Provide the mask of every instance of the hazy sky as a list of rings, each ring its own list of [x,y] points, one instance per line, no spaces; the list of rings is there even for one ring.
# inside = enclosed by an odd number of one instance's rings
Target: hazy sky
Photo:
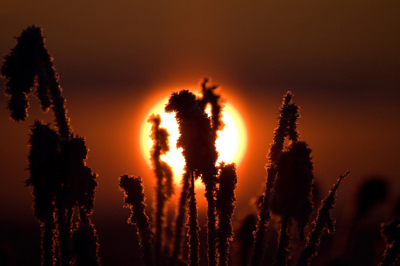
[[[148,198],[151,198],[151,171],[141,156],[138,142],[140,127],[146,113],[159,98],[179,89],[199,89],[199,81],[205,76],[211,77],[213,82],[221,85],[221,94],[241,112],[247,126],[248,136],[248,151],[238,170],[238,214],[241,218],[252,209],[248,205],[249,199],[257,194],[265,176],[264,166],[282,96],[289,89],[295,94],[295,101],[301,108],[299,125],[300,139],[308,142],[313,151],[316,180],[321,183],[323,195],[337,177],[348,169],[353,173],[343,184],[338,204],[345,204],[346,200],[353,200],[354,188],[370,175],[383,175],[393,182],[392,198],[400,196],[399,171],[400,97],[400,1],[107,1],[15,1],[5,0],[0,2],[0,55],[6,55],[15,44],[13,36],[19,36],[23,29],[33,24],[43,28],[47,47],[57,67],[74,133],[86,137],[90,150],[88,164],[100,176],[95,206],[94,223],[105,223],[105,217],[121,217],[118,223],[125,224],[129,214],[122,207],[122,192],[118,190],[118,176],[127,173],[148,178]],[[29,126],[38,118],[51,122],[51,115],[41,115],[36,99],[32,97],[28,121],[17,123],[9,120],[9,112],[5,110],[7,98],[0,94],[0,189],[0,219],[5,231],[10,224],[21,224],[28,220],[39,233],[39,228],[30,208],[32,199],[28,188],[23,187],[27,178],[26,163]],[[0,239],[0,245],[10,240]]]

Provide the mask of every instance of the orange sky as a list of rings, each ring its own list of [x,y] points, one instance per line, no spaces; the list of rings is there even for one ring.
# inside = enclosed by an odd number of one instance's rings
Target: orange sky
[[[400,70],[400,5],[398,1],[377,2],[373,1],[304,1],[298,2],[270,1],[181,1],[119,1],[115,3],[108,1],[70,1],[63,3],[56,1],[1,1],[0,6],[0,54],[5,55],[15,45],[13,36],[18,36],[24,28],[34,23],[43,28],[50,54],[54,57],[74,133],[85,137],[90,150],[88,164],[100,176],[95,206],[94,223],[118,216],[124,224],[129,212],[122,208],[122,192],[118,190],[118,176],[127,173],[144,177],[149,199],[152,192],[151,171],[141,156],[138,142],[141,122],[158,96],[181,89],[199,88],[199,82],[205,76],[211,77],[213,82],[221,85],[221,94],[239,110],[247,126],[248,140],[247,152],[239,169],[237,216],[242,217],[250,211],[249,200],[258,193],[265,176],[264,166],[282,96],[289,89],[295,94],[295,101],[301,108],[299,125],[300,139],[308,142],[312,149],[316,180],[321,183],[323,195],[340,174],[352,169],[351,176],[344,182],[339,195],[339,205],[345,206],[346,202],[354,200],[354,188],[370,175],[381,174],[393,183],[391,198],[400,196],[399,165],[400,106],[399,102]],[[31,210],[31,196],[28,188],[22,187],[29,174],[25,171],[29,128],[35,118],[51,122],[51,115],[41,113],[36,99],[32,97],[28,121],[17,123],[9,120],[9,113],[5,110],[7,98],[0,94],[0,188],[0,217],[4,224],[29,222],[36,223]]]

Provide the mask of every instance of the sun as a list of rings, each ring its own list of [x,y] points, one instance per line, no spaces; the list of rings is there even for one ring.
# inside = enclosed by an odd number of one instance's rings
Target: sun
[[[172,167],[174,174],[174,181],[175,185],[180,186],[182,175],[184,171],[185,162],[181,148],[177,149],[176,146],[177,139],[179,138],[179,132],[178,125],[175,119],[175,113],[165,113],[164,108],[168,101],[169,97],[165,97],[158,101],[148,112],[144,118],[141,126],[140,139],[140,145],[142,156],[150,168],[151,166],[150,155],[150,151],[153,144],[150,137],[151,129],[151,125],[148,121],[149,116],[153,114],[160,114],[161,120],[161,127],[166,128],[170,135],[169,138],[170,150],[166,155],[162,155],[161,159],[166,162]],[[235,107],[228,102],[226,102],[222,112],[222,120],[225,125],[222,131],[218,131],[218,137],[216,141],[216,148],[219,153],[218,164],[222,162],[229,163],[234,162],[238,167],[244,157],[247,145],[247,134],[245,125],[241,116]],[[206,113],[210,113],[208,109]]]

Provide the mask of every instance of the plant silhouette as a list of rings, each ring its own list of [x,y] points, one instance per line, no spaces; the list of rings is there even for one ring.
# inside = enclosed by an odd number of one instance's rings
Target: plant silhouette
[[[54,261],[54,254],[55,248],[54,237],[56,228],[55,223],[54,210],[55,212],[54,200],[58,190],[60,189],[60,181],[57,174],[57,156],[59,152],[58,146],[60,141],[60,138],[56,131],[55,131],[48,126],[36,121],[31,128],[31,135],[29,143],[31,148],[28,156],[30,177],[26,184],[33,187],[32,193],[34,197],[33,207],[35,215],[38,219],[40,223],[42,231],[42,265],[53,265]]]
[[[208,243],[208,257],[209,265],[215,265],[216,261],[216,247],[215,243],[216,235],[215,199],[216,189],[216,178],[217,172],[216,163],[218,155],[215,145],[215,138],[211,126],[211,122],[207,115],[199,106],[195,95],[185,89],[177,93],[173,93],[170,98],[168,103],[165,108],[166,113],[174,111],[179,128],[180,136],[177,142],[177,146],[183,149],[182,153],[185,159],[187,169],[193,178],[201,176],[202,180],[205,185],[205,196],[208,202],[207,215]]]
[[[120,177],[120,188],[124,193],[124,206],[131,209],[131,215],[129,219],[128,218],[128,223],[135,224],[138,228],[141,249],[145,266],[154,266],[154,260],[151,236],[151,231],[148,217],[145,212],[145,200],[143,183],[140,177],[130,176],[130,178],[127,174]]]
[[[318,250],[324,232],[333,234],[335,230],[335,220],[330,212],[334,207],[339,186],[349,172],[340,176],[313,216],[313,193],[314,181],[312,151],[308,143],[301,141],[297,126],[300,108],[293,102],[293,95],[290,91],[285,94],[279,112],[278,122],[268,154],[266,169],[265,189],[259,203],[258,216],[251,214],[246,217],[238,230],[234,231],[233,222],[236,199],[235,191],[238,183],[235,163],[217,162],[218,156],[216,145],[219,130],[223,129],[222,112],[225,100],[218,94],[216,85],[209,86],[207,77],[200,83],[202,96],[198,96],[187,90],[172,93],[165,108],[165,112],[174,112],[179,128],[180,135],[175,146],[182,148],[185,164],[176,217],[166,215],[166,203],[174,193],[172,168],[160,158],[169,151],[168,131],[161,127],[161,118],[157,114],[149,117],[148,122],[152,123],[151,136],[153,143],[150,156],[156,182],[154,191],[155,195],[153,227],[146,212],[144,185],[140,177],[124,175],[119,177],[119,186],[124,196],[124,206],[132,211],[127,223],[136,225],[143,262],[137,261],[137,265],[154,266],[196,266],[204,261],[200,257],[200,230],[195,181],[200,178],[205,186],[207,224],[207,266],[226,266],[235,264],[230,248],[236,231],[239,239],[241,265],[259,266],[267,261],[279,266],[297,265],[302,266],[310,265]],[[93,211],[97,175],[86,164],[88,151],[84,138],[74,135],[53,61],[46,48],[42,29],[33,25],[24,30],[17,40],[17,44],[5,58],[0,72],[5,81],[5,93],[10,97],[6,106],[14,121],[25,121],[28,115],[29,96],[32,92],[39,100],[43,111],[53,110],[55,126],[36,120],[30,128],[28,163],[29,178],[25,183],[32,188],[33,202],[33,212],[39,222],[41,231],[41,266],[100,266],[98,251],[99,247],[97,233],[90,219]],[[387,194],[385,182],[368,182],[360,192],[354,227],[360,222],[371,207],[383,201]],[[379,265],[397,265],[400,251],[400,222],[397,211],[395,219],[381,228],[387,246]],[[274,234],[276,254],[265,253],[271,213],[279,218],[279,234]],[[74,226],[71,221],[77,209],[80,222]],[[182,243],[185,239],[185,229],[188,253],[183,255]],[[8,261],[7,254],[0,249],[1,261]],[[298,253],[292,252],[293,244],[301,243]],[[338,259],[329,261],[330,265],[342,263]],[[166,226],[173,226],[167,238]],[[211,107],[211,115],[206,114],[207,107]],[[290,230],[296,226],[297,232]],[[168,216],[168,225],[164,221]],[[310,217],[316,218],[310,223]]]
[[[70,265],[71,261],[70,247],[73,211],[75,207],[79,207],[81,223],[90,223],[89,216],[92,214],[97,175],[86,165],[87,151],[84,139],[73,134],[65,106],[65,100],[61,94],[62,90],[58,82],[58,76],[50,56],[45,46],[42,29],[33,25],[24,30],[17,40],[17,44],[5,58],[1,70],[1,74],[6,80],[6,86],[5,93],[10,96],[7,109],[11,111],[11,118],[16,121],[25,120],[27,116],[28,96],[33,91],[40,102],[43,111],[47,111],[50,107],[53,111],[57,131],[39,121],[35,121],[31,128],[29,164],[30,177],[27,181],[27,185],[33,187],[34,205],[34,212],[41,224],[42,232],[42,265],[55,265],[57,260],[63,266]],[[93,227],[93,242],[97,239],[95,231]],[[59,249],[56,257],[55,246]],[[52,242],[57,235],[57,243]],[[92,245],[97,247],[96,242]]]
[[[156,210],[155,219],[156,223],[155,244],[155,261],[156,265],[161,265],[162,257],[161,248],[162,250],[163,223],[164,209],[166,200],[170,198],[174,191],[173,184],[173,175],[171,167],[165,162],[160,159],[160,155],[166,154],[169,150],[168,138],[169,134],[165,128],[160,128],[161,120],[159,115],[155,116],[153,115],[149,118],[148,122],[152,123],[151,136],[153,143],[153,147],[151,151],[151,160],[156,179],[157,179],[155,190],[156,196]]]
[[[199,238],[199,231],[200,229],[198,225],[198,214],[196,197],[195,190],[195,178],[193,174],[190,175],[189,200],[188,204],[189,208],[188,215],[189,216],[188,223],[188,227],[189,227],[187,235],[188,239],[188,245],[189,249],[188,256],[188,265],[195,266],[199,265],[199,245],[200,247]]]
[[[386,242],[387,246],[387,247],[382,256],[382,260],[381,261],[380,266],[386,266],[393,265],[395,262],[398,263],[400,255],[400,218],[397,216],[392,222],[386,225],[382,224],[381,227],[381,232]]]
[[[269,161],[266,167],[267,172],[266,189],[263,195],[260,207],[259,218],[257,224],[255,235],[254,252],[251,262],[251,266],[259,266],[262,262],[265,250],[265,231],[270,218],[270,209],[273,197],[275,181],[278,169],[277,168],[277,163],[280,156],[283,151],[285,137],[289,137],[289,140],[297,141],[298,135],[296,130],[296,126],[298,115],[298,108],[292,101],[293,94],[289,91],[284,97],[280,112],[278,127],[275,129],[273,142],[269,152]]]
[[[236,167],[235,164],[226,164],[222,163],[220,167],[219,180],[219,188],[216,200],[216,206],[218,217],[217,242],[217,248],[219,255],[218,261],[219,265],[224,266],[229,265],[229,251],[230,243],[233,239],[233,229],[232,222],[235,205],[236,200],[234,191],[235,191],[237,183]]]
[[[318,216],[314,222],[314,229],[310,234],[308,238],[307,243],[303,250],[297,263],[297,266],[305,265],[309,265],[312,256],[316,255],[317,249],[319,245],[321,235],[324,231],[328,231],[328,233],[333,233],[335,229],[334,226],[335,221],[331,216],[330,211],[334,206],[336,197],[336,193],[339,185],[342,181],[349,173],[349,171],[344,174],[340,176],[338,180],[329,193],[328,197],[323,201],[321,206],[318,212]]]
[[[182,188],[179,200],[178,210],[178,214],[176,218],[175,227],[174,239],[173,246],[172,255],[169,262],[170,265],[175,265],[179,257],[181,252],[181,248],[183,229],[185,223],[185,219],[187,210],[187,202],[189,190],[190,182],[190,174],[186,169],[182,177]]]
[[[311,150],[305,142],[298,141],[299,135],[297,131],[297,121],[299,117],[299,107],[293,103],[293,95],[290,91],[284,95],[282,105],[280,111],[278,126],[275,130],[273,141],[269,153],[269,161],[266,167],[267,173],[266,188],[262,196],[255,235],[254,249],[251,261],[251,266],[260,266],[263,260],[265,251],[265,237],[267,226],[271,216],[270,213],[271,209],[281,215],[281,227],[277,255],[276,253],[275,265],[284,266],[288,265],[290,259],[289,244],[289,231],[291,219],[296,220],[300,241],[304,238],[303,228],[307,225],[311,213],[313,209],[312,196],[313,174],[313,165],[311,161]],[[309,237],[307,244],[301,254],[298,265],[309,265],[311,257],[315,254],[322,232],[326,229],[330,232],[334,231],[333,223],[329,211],[334,205],[335,194],[339,184],[344,177],[348,175],[348,172],[341,176],[320,209],[318,218],[316,218],[314,230]],[[284,148],[285,137],[289,140],[289,144],[286,150]]]
[[[207,237],[208,265],[215,263],[222,266],[229,265],[229,244],[233,238],[232,222],[235,205],[235,191],[237,180],[235,164],[226,164],[222,162],[220,166],[216,165],[217,152],[215,146],[218,131],[222,126],[220,114],[222,110],[220,96],[213,94],[216,86],[206,87],[207,79],[202,82],[203,95],[198,98],[192,93],[186,90],[172,93],[165,110],[170,113],[174,110],[180,133],[177,144],[182,150],[186,163],[177,221],[175,227],[176,233],[173,253],[155,256],[156,261],[164,257],[170,259],[157,262],[162,264],[168,261],[170,265],[177,265],[184,262],[179,258],[180,250],[181,228],[186,211],[184,204],[187,198],[188,218],[188,265],[199,265],[199,235],[198,214],[194,179],[201,177],[206,189],[205,196],[208,202],[207,211],[208,239]],[[297,121],[299,117],[298,108],[293,102],[293,94],[289,91],[284,97],[280,112],[278,127],[275,131],[274,140],[269,153],[269,163],[267,167],[267,187],[262,198],[257,226],[254,233],[255,239],[251,265],[264,258],[264,242],[266,226],[272,211],[281,216],[280,231],[275,265],[288,266],[291,259],[289,230],[292,220],[296,222],[299,240],[304,240],[304,227],[308,224],[313,207],[312,195],[313,179],[313,164],[311,160],[311,150],[305,142],[298,140]],[[311,233],[296,265],[309,265],[311,259],[316,253],[322,233],[326,230],[331,234],[334,229],[330,211],[334,205],[336,192],[341,181],[348,173],[342,175],[320,207],[319,214],[314,223],[314,229]],[[168,151],[168,133],[159,127],[161,123],[159,116],[152,115],[148,120],[153,124],[151,136],[154,144],[151,154],[154,172],[157,180],[156,195],[157,206],[168,197],[162,189],[169,191],[167,181],[163,184],[165,172],[162,168],[162,162],[158,157]],[[159,241],[159,221],[162,216],[163,208],[156,207],[156,219],[155,248],[161,253]],[[211,119],[205,112],[207,104],[220,111],[213,113]],[[149,225],[138,227],[142,243],[144,241],[142,235],[149,235],[140,230],[148,231]],[[144,208],[136,210],[144,218],[145,212]],[[243,260],[247,261],[248,250],[243,252]],[[138,188],[136,194],[143,194],[142,190]],[[289,144],[283,147],[287,137]],[[149,262],[144,254],[145,265]],[[145,198],[140,198],[142,203]]]

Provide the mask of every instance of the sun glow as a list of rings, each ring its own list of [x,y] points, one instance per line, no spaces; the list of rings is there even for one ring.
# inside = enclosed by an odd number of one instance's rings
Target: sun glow
[[[140,145],[142,154],[148,165],[151,167],[150,152],[153,143],[150,137],[151,127],[151,123],[147,122],[150,115],[155,114],[155,115],[160,114],[161,120],[161,127],[166,128],[170,135],[169,138],[170,150],[166,155],[162,155],[161,159],[166,162],[172,167],[174,174],[174,183],[179,186],[184,170],[185,162],[181,148],[177,149],[176,146],[177,139],[179,138],[179,132],[178,125],[175,119],[175,113],[165,113],[164,108],[168,101],[168,96],[155,104],[147,114],[142,123],[140,135]],[[218,131],[218,137],[216,141],[216,148],[219,153],[218,162],[232,163],[233,162],[238,166],[241,162],[244,156],[247,144],[247,134],[243,120],[237,110],[228,102],[224,106],[222,113],[222,119],[225,125],[222,131]],[[208,109],[206,113],[210,113]]]

